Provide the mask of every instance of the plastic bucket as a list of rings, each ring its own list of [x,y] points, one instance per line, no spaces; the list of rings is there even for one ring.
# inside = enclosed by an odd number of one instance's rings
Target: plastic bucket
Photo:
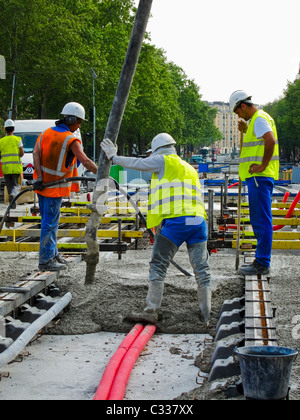
[[[244,396],[249,399],[262,400],[276,400],[287,399],[289,392],[289,384],[292,365],[298,354],[298,350],[283,347],[261,346],[255,347],[247,347],[235,348],[234,354],[238,357],[240,367],[244,392]]]

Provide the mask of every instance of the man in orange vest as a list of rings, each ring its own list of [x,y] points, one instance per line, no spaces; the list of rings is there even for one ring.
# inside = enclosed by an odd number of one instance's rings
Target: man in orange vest
[[[64,106],[62,112],[63,118],[56,122],[56,126],[48,129],[41,134],[38,139],[33,153],[34,165],[34,187],[35,191],[38,195],[41,215],[41,231],[39,257],[39,269],[42,271],[58,271],[66,269],[66,261],[59,254],[57,248],[57,233],[60,214],[60,210],[63,197],[69,197],[71,192],[79,192],[79,182],[64,182],[51,187],[46,187],[45,184],[51,183],[78,176],[77,165],[77,159],[82,163],[84,167],[95,174],[97,173],[97,167],[93,161],[89,159],[83,151],[80,139],[73,134],[80,128],[82,123],[85,119],[85,111],[81,104],[74,102],[70,102]]]

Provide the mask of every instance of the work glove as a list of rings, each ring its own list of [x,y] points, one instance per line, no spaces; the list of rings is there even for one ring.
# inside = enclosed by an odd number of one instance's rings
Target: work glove
[[[38,179],[34,181],[33,186],[34,190],[41,191],[44,189],[43,182],[43,177],[41,176],[37,178]]]
[[[101,146],[106,155],[109,160],[113,158],[113,157],[117,155],[117,151],[118,149],[117,147],[110,139],[106,138],[101,142]]]

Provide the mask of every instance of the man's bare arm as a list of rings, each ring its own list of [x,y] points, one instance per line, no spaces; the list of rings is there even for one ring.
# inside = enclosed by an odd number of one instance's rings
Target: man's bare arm
[[[91,172],[95,174],[97,173],[97,169],[98,169],[97,165],[90,159],[87,156],[82,149],[81,145],[80,145],[79,141],[75,141],[71,144],[70,148],[73,153],[77,158],[83,165],[83,166]]]

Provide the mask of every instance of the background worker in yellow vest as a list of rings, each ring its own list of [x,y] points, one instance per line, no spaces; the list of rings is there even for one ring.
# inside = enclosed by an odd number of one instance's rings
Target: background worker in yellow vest
[[[260,274],[265,275],[270,273],[271,256],[273,236],[273,228],[271,207],[274,181],[279,179],[279,149],[277,132],[275,123],[271,116],[262,110],[258,109],[252,102],[252,97],[248,95],[245,91],[240,90],[233,93],[230,98],[230,104],[232,111],[236,113],[240,118],[244,120],[239,122],[239,130],[245,133],[243,144],[240,156],[239,173],[242,181],[246,181],[248,189],[250,215],[250,219],[257,242],[256,254],[254,262],[250,265],[241,267],[240,272],[246,275],[253,275]]]
[[[56,126],[48,129],[39,136],[33,153],[34,163],[34,187],[35,191],[38,195],[41,215],[41,231],[39,255],[39,269],[42,271],[58,271],[66,269],[66,260],[62,258],[57,249],[57,233],[60,214],[60,210],[63,197],[68,197],[72,191],[79,192],[79,182],[65,182],[52,187],[45,187],[44,184],[78,176],[77,165],[77,159],[90,171],[97,174],[97,167],[94,162],[89,159],[83,151],[80,139],[73,134],[80,128],[82,123],[85,119],[85,111],[81,104],[70,102],[64,106],[62,112],[63,118],[56,122]]]
[[[150,264],[148,293],[146,299],[146,307],[141,314],[132,314],[131,319],[137,322],[143,322],[156,324],[158,320],[158,314],[163,298],[164,282],[169,265],[182,243],[186,242],[190,260],[198,287],[198,299],[200,311],[200,317],[205,323],[209,320],[211,308],[211,280],[208,261],[209,257],[207,249],[207,231],[205,207],[201,197],[201,187],[198,174],[193,167],[184,161],[177,155],[175,147],[176,141],[168,133],[161,133],[154,138],[151,145],[152,155],[146,159],[117,156],[117,148],[111,140],[106,139],[101,143],[101,147],[112,162],[126,168],[130,168],[153,173],[151,181],[147,218],[147,228],[158,227],[162,221],[162,231],[156,235]]]
[[[24,154],[22,139],[19,137],[13,135],[15,124],[13,120],[9,119],[4,122],[4,127],[6,131],[7,135],[0,140],[0,156],[2,163],[2,171],[4,176],[7,189],[8,191],[9,199],[10,203],[14,197],[18,194],[21,188],[22,181],[23,167],[21,160],[21,158]],[[15,202],[12,206],[12,208],[16,208]]]

